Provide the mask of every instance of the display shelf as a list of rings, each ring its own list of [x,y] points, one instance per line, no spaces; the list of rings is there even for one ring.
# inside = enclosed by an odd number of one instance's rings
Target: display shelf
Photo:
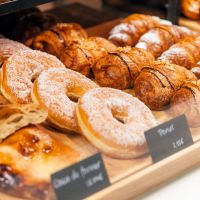
[[[22,10],[36,6],[42,4],[54,1],[52,0],[2,0],[2,1],[0,0],[0,16],[3,15],[9,14],[14,12]]]

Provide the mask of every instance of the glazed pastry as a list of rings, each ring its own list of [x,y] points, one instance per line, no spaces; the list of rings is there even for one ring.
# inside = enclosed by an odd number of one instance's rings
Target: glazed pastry
[[[146,32],[152,28],[159,24],[171,24],[170,22],[162,20],[159,18],[154,16],[139,14],[132,14],[122,20],[120,24],[114,27],[111,31],[108,39],[118,46],[125,46],[129,45],[130,46],[134,46],[138,41],[141,36]]]
[[[200,19],[200,1],[198,0],[182,0],[181,4],[182,8],[182,10],[183,14],[189,18],[194,19],[198,19],[196,20]]]
[[[100,85],[106,87],[111,87],[119,89],[125,89],[132,88],[135,80],[136,78],[139,74],[142,68],[143,67],[150,64],[150,63],[154,61],[154,58],[151,53],[148,52],[144,50],[132,47],[120,47],[122,48],[117,48],[115,51],[109,52],[107,56],[103,57],[97,61],[93,68],[93,71],[96,82]]]
[[[55,133],[47,130],[41,127],[30,126],[30,127],[24,128],[16,132],[1,143],[0,144],[0,191],[11,195],[25,199],[36,200],[55,200],[54,192],[53,192],[50,179],[51,174],[52,174],[81,160],[86,157],[74,143],[68,138],[62,134]]]
[[[27,13],[21,16],[18,21],[16,27],[14,28],[13,35],[15,40],[19,41],[24,43],[25,41],[27,45],[27,42],[30,38],[31,39],[39,34],[43,31],[48,29],[55,25],[59,20],[54,16],[50,14],[37,11],[35,12]]]
[[[195,35],[196,33],[184,27],[177,26],[173,25],[161,25],[153,28],[143,35],[141,37],[136,45],[136,47],[141,48],[150,52],[157,58],[159,56],[171,46],[180,40],[186,37]]]
[[[91,76],[91,69],[95,63],[95,62],[101,58],[106,56],[108,51],[114,51],[116,47],[116,46],[107,40],[103,38],[97,37],[91,37],[89,38],[80,40],[77,42],[66,48],[65,49],[61,55],[60,60],[64,63],[66,67],[79,72],[88,77]]]
[[[1,85],[1,91],[4,96],[12,103],[16,103],[23,104],[30,103],[32,102],[30,93],[32,88],[33,84],[34,81],[41,72],[50,68],[65,68],[65,66],[55,57],[46,53],[38,51],[28,50],[27,51],[23,51],[16,53],[9,58],[3,65],[2,68],[0,81]]]
[[[171,114],[172,112],[173,116],[177,116],[181,114],[185,114],[187,118],[190,127],[199,127],[200,125],[200,81],[192,81],[194,82],[189,82],[185,84],[177,91],[175,93],[171,101],[171,105],[170,112]]]
[[[157,125],[156,121],[150,110],[141,102],[137,99],[128,94],[116,89],[108,88],[96,88],[91,90],[81,97],[76,108],[76,114],[79,125],[83,135],[96,147],[103,153],[114,158],[125,159],[129,159],[138,157],[144,155],[148,151],[144,135],[144,131],[145,131]]]
[[[158,60],[165,61],[182,66],[183,66],[188,69],[195,67],[197,62],[200,61],[200,37],[197,37],[193,38],[187,38],[177,43],[172,46],[159,57]]]
[[[198,66],[193,68],[192,67],[191,72],[194,73],[198,80],[199,78],[200,80],[200,62],[198,62],[197,65]]]
[[[32,92],[32,97],[33,101],[39,105],[48,112],[48,121],[54,126],[63,130],[70,132],[79,132],[75,117],[75,108],[78,98],[82,96],[86,92],[91,89],[98,87],[94,82],[82,75],[78,73],[71,70],[65,69],[52,69],[42,72],[41,74],[35,82]]]
[[[30,124],[39,124],[45,121],[47,117],[47,113],[43,110],[41,109],[37,106],[33,104],[24,104],[19,105],[15,104],[6,104],[8,105],[4,105],[0,106],[0,142],[3,138],[4,139],[12,134],[16,131],[23,127],[24,127]]]
[[[162,110],[166,108],[169,104],[171,99],[175,92],[176,91],[187,81],[197,80],[196,79],[195,75],[191,72],[183,67],[176,65],[168,63],[157,61],[155,61],[152,66],[147,66],[143,68],[140,74],[137,78],[135,82],[135,88],[134,86],[136,97],[137,97],[141,100],[152,110]]]
[[[0,39],[0,65],[2,65],[5,60],[15,53],[20,51],[29,50],[29,48],[22,44],[18,42],[12,40],[6,39]]]
[[[59,23],[52,28],[43,32],[34,38],[32,43],[31,45],[33,49],[41,50],[56,56],[59,58],[61,54],[64,49],[75,41],[83,38],[87,38],[87,34],[85,30],[79,25],[74,23],[64,24],[66,23]]]

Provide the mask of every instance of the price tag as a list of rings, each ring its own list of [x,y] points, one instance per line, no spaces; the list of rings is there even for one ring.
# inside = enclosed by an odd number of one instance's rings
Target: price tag
[[[84,160],[67,168],[60,171],[56,173],[51,176],[51,181],[57,197],[57,200],[67,200],[65,199],[74,200],[80,200],[110,185],[109,181],[104,164],[102,158],[100,154],[97,154]]]
[[[181,150],[193,144],[193,140],[191,134],[185,115],[180,115],[180,116],[162,124],[149,130],[145,132],[145,135],[147,143],[153,162],[157,162]]]
[[[179,0],[168,0],[167,9],[167,19],[173,23],[174,24],[178,24],[178,22],[180,14],[180,9],[181,1]]]

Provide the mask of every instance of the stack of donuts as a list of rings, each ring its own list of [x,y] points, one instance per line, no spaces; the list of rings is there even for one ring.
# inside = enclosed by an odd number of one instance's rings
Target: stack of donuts
[[[0,39],[1,44],[7,47],[1,49],[3,64],[1,69],[0,86],[2,97],[8,102],[15,105],[30,104],[35,104],[48,113],[46,124],[67,133],[76,134],[80,133],[97,148],[102,152],[112,157],[120,159],[128,159],[137,157],[143,155],[148,151],[144,135],[144,131],[156,125],[157,121],[147,106],[136,98],[126,93],[116,89],[110,88],[101,88],[94,82],[85,76],[77,72],[68,69],[54,56],[38,50],[32,50],[22,45],[18,48],[15,54],[13,49],[19,43],[5,39]]]

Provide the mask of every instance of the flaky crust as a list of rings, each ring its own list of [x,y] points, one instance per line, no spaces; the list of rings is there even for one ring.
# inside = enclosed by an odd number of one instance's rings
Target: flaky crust
[[[87,77],[91,77],[92,75],[92,68],[95,63],[101,58],[106,56],[109,51],[113,51],[116,47],[112,43],[105,39],[100,37],[91,37],[89,38],[80,40],[70,46],[66,48],[65,49],[61,55],[60,60],[64,63],[66,67],[81,73]]]
[[[87,34],[85,30],[79,25],[74,23],[59,23],[52,28],[43,32],[37,36],[33,39],[33,43],[31,44],[32,48],[39,50],[44,51],[51,54],[57,56],[59,59],[61,54],[64,49],[75,41],[83,38],[87,38]]]
[[[0,144],[0,191],[8,194],[26,199],[35,200],[54,200],[55,198],[52,188],[50,180],[50,175],[84,158],[84,154],[80,150],[67,136],[49,131],[41,127],[29,126],[31,127],[24,128],[16,132]]]
[[[137,42],[141,35],[148,31],[151,28],[159,24],[160,23],[160,19],[157,17],[150,16],[148,15],[137,14],[133,14],[123,19],[120,24],[114,27],[111,31],[108,39],[118,46],[128,46],[126,45],[134,46]]]
[[[166,61],[168,62],[182,66],[183,66],[188,69],[190,69],[196,66],[196,64],[200,59],[200,37],[195,37],[193,38],[189,37],[173,45],[158,58],[158,60]]]
[[[141,48],[150,52],[157,58],[158,57],[171,46],[177,42],[181,39],[191,36],[196,35],[194,32],[186,28],[181,27],[173,25],[159,25],[151,29],[143,35],[141,37],[136,45],[136,47]]]
[[[98,60],[96,64],[94,65],[93,70],[94,75],[95,79],[99,85],[106,87],[111,87],[119,89],[125,89],[132,88],[134,84],[134,82],[136,78],[139,74],[143,66],[150,65],[150,63],[154,61],[154,58],[151,53],[148,52],[144,50],[132,47],[124,47],[122,48],[118,48],[114,51],[108,53],[108,55]]]
[[[189,18],[194,19],[200,19],[200,1],[198,0],[182,0],[182,1],[181,5],[183,14]]]
[[[152,66],[146,67],[143,68],[140,74],[137,78],[135,82],[135,88],[134,86],[136,96],[146,104],[150,109],[155,110],[162,110],[166,108],[169,104],[172,97],[175,91],[177,91],[182,85],[183,84],[188,81],[196,80],[196,78],[194,74],[183,67],[176,65],[168,63],[156,61],[157,62],[154,62]]]
[[[200,81],[192,81],[194,82],[189,82],[185,84],[177,91],[175,93],[171,101],[170,109],[170,113],[174,116],[177,116],[181,114],[185,114],[189,123],[190,127],[199,127],[200,125]]]

